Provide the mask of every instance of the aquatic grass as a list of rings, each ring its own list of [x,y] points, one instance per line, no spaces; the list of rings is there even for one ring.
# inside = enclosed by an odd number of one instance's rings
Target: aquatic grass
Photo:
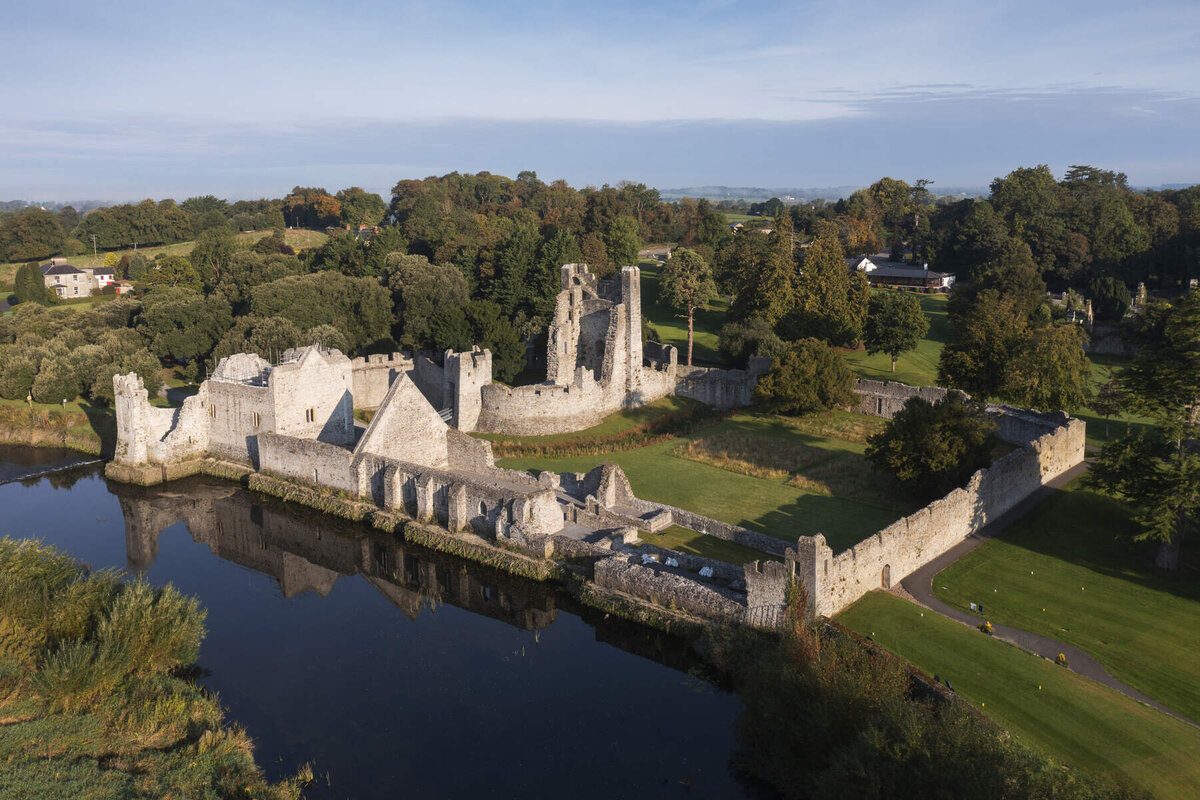
[[[206,612],[201,609],[197,600],[183,595],[170,585],[157,590],[143,582],[129,583],[116,599],[111,610],[99,625],[97,635],[104,644],[112,643],[124,649],[130,656],[134,670],[139,674],[163,672],[194,662],[205,634]]]
[[[89,710],[103,697],[114,690],[130,671],[132,665],[128,651],[117,641],[72,640],[66,642],[56,651],[44,657],[39,663],[32,680],[33,688],[47,703],[51,710],[73,713]]]
[[[169,586],[157,589],[142,581],[125,582],[113,571],[92,572],[55,548],[33,541],[20,541],[0,538],[0,764],[0,797],[31,798],[233,797],[296,800],[311,771],[275,785],[267,782],[253,760],[251,742],[242,729],[226,724],[218,700],[175,673],[195,659],[204,633],[204,613],[197,602]]]

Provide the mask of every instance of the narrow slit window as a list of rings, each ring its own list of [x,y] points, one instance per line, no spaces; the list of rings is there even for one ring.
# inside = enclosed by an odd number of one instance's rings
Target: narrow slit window
[[[261,417],[259,412],[252,412],[251,417],[253,426],[256,428],[260,427],[261,423]]]
[[[315,409],[310,408],[305,411],[305,421],[311,423],[315,421]]]

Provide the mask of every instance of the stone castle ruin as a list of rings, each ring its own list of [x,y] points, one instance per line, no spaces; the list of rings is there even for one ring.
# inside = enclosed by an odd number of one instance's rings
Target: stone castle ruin
[[[680,367],[673,347],[642,343],[639,270],[628,266],[612,281],[597,281],[583,265],[568,264],[562,270],[563,286],[548,337],[546,383],[512,388],[492,382],[489,351],[446,352],[441,365],[420,353],[350,359],[338,351],[317,346],[288,350],[275,365],[251,353],[224,357],[214,372],[179,409],[153,407],[137,374],[114,376],[118,444],[105,473],[114,479],[148,486],[210,469],[222,474],[250,472],[369,505],[400,518],[435,525],[485,546],[514,548],[541,558],[583,556],[596,560],[593,583],[613,591],[712,618],[769,626],[779,619],[786,583],[793,578],[805,584],[817,614],[833,614],[872,588],[888,588],[1083,459],[1083,422],[994,406],[1000,437],[1018,447],[959,489],[841,554],[833,554],[821,536],[801,537],[794,549],[782,540],[678,508],[636,497],[619,466],[604,464],[585,474],[530,474],[496,467],[490,442],[470,436],[467,431],[536,434],[577,430],[597,423],[608,414],[674,393],[724,408],[747,404],[763,363],[747,371]],[[651,535],[673,525],[747,546],[784,560],[738,566],[655,547]],[[911,395],[937,400],[946,390],[861,380],[859,412],[891,418]],[[375,409],[369,425],[355,423],[355,408]]]

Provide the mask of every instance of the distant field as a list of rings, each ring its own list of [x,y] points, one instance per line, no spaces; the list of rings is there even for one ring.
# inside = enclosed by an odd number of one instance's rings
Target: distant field
[[[1083,769],[1119,779],[1123,777],[1164,799],[1192,800],[1200,783],[1200,731],[1061,667],[889,594],[872,592],[841,614],[838,621],[914,664],[923,671],[950,681],[955,692],[1007,729],[1019,741]]]
[[[1191,719],[1200,721],[1200,564],[1191,541],[1183,545],[1184,565],[1176,575],[1153,567],[1154,545],[1131,542],[1135,530],[1128,505],[1084,489],[1078,481],[1044,502],[1032,514],[937,575],[933,589],[944,602],[966,609],[971,601],[984,602],[990,620],[1071,643],[1090,653],[1114,676]]]
[[[304,229],[286,229],[285,234],[285,241],[297,251],[319,246],[329,237],[324,232]],[[166,245],[137,248],[137,252],[152,260],[158,254],[178,255],[188,255],[195,246],[194,241]],[[102,266],[107,253],[103,251],[94,255],[90,252],[68,258],[69,263],[80,268]],[[0,264],[0,284],[12,284],[17,270],[23,263]],[[270,234],[270,230],[238,233],[236,238],[244,244],[249,245]],[[119,256],[131,254],[135,251],[130,248],[112,251]]]

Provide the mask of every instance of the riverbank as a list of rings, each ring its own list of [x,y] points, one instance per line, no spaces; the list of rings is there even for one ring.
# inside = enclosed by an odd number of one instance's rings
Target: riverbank
[[[110,457],[114,448],[116,436],[115,418],[110,410],[94,408],[85,409],[75,404],[63,409],[29,406],[8,401],[0,401],[0,444],[23,446],[65,448],[98,457]]]
[[[37,798],[166,796],[240,796],[274,800],[297,800],[310,775],[270,784],[254,761],[252,743],[242,728],[227,723],[220,702],[189,679],[205,632],[205,613],[197,602],[169,586],[156,590],[141,580],[125,581],[113,570],[90,572],[68,555],[31,541],[0,538],[0,627],[0,761],[0,796]]]

